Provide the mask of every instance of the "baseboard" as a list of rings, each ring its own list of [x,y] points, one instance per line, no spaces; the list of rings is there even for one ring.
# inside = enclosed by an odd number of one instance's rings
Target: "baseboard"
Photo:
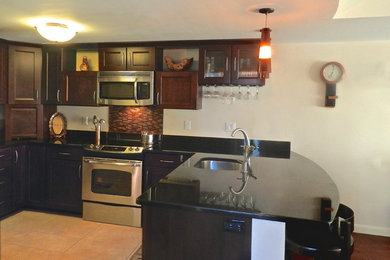
[[[355,227],[354,232],[359,233],[368,234],[373,235],[390,237],[390,228],[385,227],[371,226],[367,225],[363,225],[355,224],[354,227]]]

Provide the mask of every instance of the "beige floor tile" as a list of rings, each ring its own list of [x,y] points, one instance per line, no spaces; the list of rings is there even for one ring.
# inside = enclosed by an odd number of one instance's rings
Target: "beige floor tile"
[[[65,255],[69,257],[72,256],[77,256],[81,258],[91,259],[112,260],[124,260],[128,258],[135,250],[140,244],[140,240],[138,243],[133,242],[125,241],[121,243],[114,242],[109,239],[97,241],[93,240],[87,238],[80,241],[78,243],[68,250],[67,250]]]
[[[124,260],[129,258],[137,249],[141,245],[142,237],[142,229],[138,228],[87,221],[77,217],[67,216],[30,211],[24,211],[1,221],[1,260],[5,260],[9,259],[13,260],[36,259],[65,260],[69,259],[76,260]]]
[[[6,245],[2,245],[1,252],[1,260],[61,260],[63,257],[63,253],[54,251],[38,249],[21,246],[12,244],[4,244]]]
[[[80,239],[74,236],[65,236],[61,234],[49,234],[37,232],[31,232],[27,233],[23,233],[12,235],[4,241],[16,245],[24,246],[37,249],[45,249],[60,252],[64,252],[70,248],[77,243]]]

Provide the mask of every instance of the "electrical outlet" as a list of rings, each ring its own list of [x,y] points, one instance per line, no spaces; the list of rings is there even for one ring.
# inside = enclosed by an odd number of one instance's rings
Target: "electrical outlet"
[[[89,117],[87,116],[83,117],[82,118],[82,124],[84,125],[88,125],[89,123]]]
[[[184,130],[191,130],[191,125],[192,127],[191,122],[190,120],[189,120],[185,120],[184,123]]]
[[[234,130],[236,127],[236,122],[225,122],[225,130],[226,132],[230,132]]]

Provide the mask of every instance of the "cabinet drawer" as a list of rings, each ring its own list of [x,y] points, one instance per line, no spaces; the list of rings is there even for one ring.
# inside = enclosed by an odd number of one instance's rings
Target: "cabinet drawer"
[[[54,147],[49,147],[48,153],[50,158],[53,158],[67,160],[81,160],[81,159],[83,155],[83,149],[78,147],[62,146],[52,146]]]
[[[167,154],[169,153],[147,153],[146,155],[145,153],[144,164],[146,166],[150,166],[164,168],[175,168],[184,162],[190,155],[185,153]]]

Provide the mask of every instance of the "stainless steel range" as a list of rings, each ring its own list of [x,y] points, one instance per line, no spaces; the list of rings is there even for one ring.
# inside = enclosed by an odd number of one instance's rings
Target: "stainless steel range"
[[[103,145],[97,151],[92,151],[83,157],[82,199],[83,201],[83,219],[88,220],[116,224],[126,225],[140,227],[141,225],[141,207],[136,204],[136,198],[141,195],[142,189],[142,161],[134,158],[139,158],[142,151],[142,147],[130,147]],[[120,158],[115,158],[117,154]],[[122,159],[125,154],[126,159]]]

